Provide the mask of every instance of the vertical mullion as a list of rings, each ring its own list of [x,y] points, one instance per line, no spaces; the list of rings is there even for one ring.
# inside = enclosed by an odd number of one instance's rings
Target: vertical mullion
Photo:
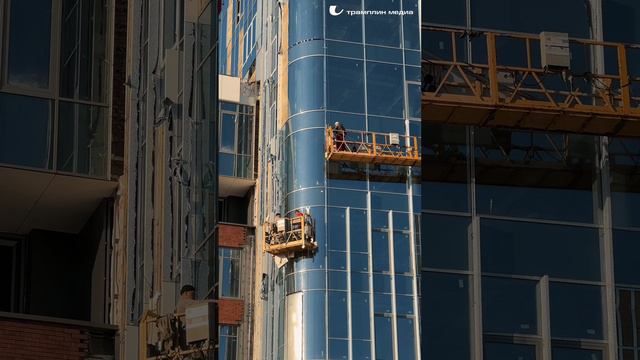
[[[539,282],[539,307],[538,320],[540,324],[540,332],[542,339],[542,360],[551,360],[551,340],[550,317],[549,288],[549,279],[548,275],[544,275]]]
[[[471,331],[473,342],[473,354],[472,358],[476,360],[483,360],[483,337],[482,314],[482,283],[480,233],[480,221],[477,214],[475,190],[475,137],[475,133],[474,128],[469,128],[467,132],[468,152],[468,164],[467,168],[469,181],[469,203],[472,217],[471,230],[471,259],[472,281],[472,288],[471,292],[472,300],[471,304],[472,324],[472,331]]]
[[[388,211],[388,236],[389,258],[389,267],[391,275],[391,299],[392,315],[391,319],[392,341],[392,347],[394,359],[400,360],[398,357],[398,346],[397,323],[397,310],[395,284],[395,260],[394,245],[395,247],[394,238],[393,211]]]
[[[353,328],[352,317],[352,300],[351,273],[351,258],[350,241],[351,237],[350,214],[350,207],[345,208],[345,220],[346,244],[346,248],[347,284],[347,312],[348,320],[347,318],[348,326],[348,359],[353,359],[353,337],[352,332]]]

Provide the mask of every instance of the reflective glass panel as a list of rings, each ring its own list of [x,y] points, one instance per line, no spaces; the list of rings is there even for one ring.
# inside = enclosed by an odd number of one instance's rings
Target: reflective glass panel
[[[468,240],[471,222],[471,218],[453,216],[430,214],[424,213],[422,217],[423,234],[422,235],[422,266],[427,267],[446,269],[455,269],[464,270],[468,269],[469,261],[469,242]]]
[[[403,117],[404,111],[403,68],[399,65],[387,64],[371,62],[367,62],[367,95],[368,113],[372,115],[377,115],[395,117]],[[385,16],[376,16],[379,17],[387,17]]]
[[[332,110],[360,113],[364,113],[364,70],[363,61],[348,59],[331,57],[327,57],[327,109]]]
[[[50,113],[50,101],[36,98],[0,93],[0,163],[46,169],[51,167],[50,159],[52,142]]]
[[[600,286],[579,285],[575,284],[551,283],[549,296],[551,317],[551,333],[552,337],[569,338],[602,339],[603,335],[602,292]]]
[[[467,275],[441,274],[437,273],[423,272],[421,279],[422,296],[421,313],[421,341],[422,357],[428,359],[456,359],[463,360],[470,359],[470,336],[469,283]]]
[[[491,333],[520,334],[537,334],[537,282],[533,281],[504,278],[497,278],[484,276],[482,280],[483,331]]]
[[[587,280],[600,280],[600,251],[598,230],[593,228],[543,224],[509,221],[482,219],[480,225],[481,231],[482,272],[540,276],[548,274],[553,277]]]
[[[9,84],[42,89],[49,89],[51,21],[52,0],[34,0],[32,1],[11,1],[10,18],[7,79]]]

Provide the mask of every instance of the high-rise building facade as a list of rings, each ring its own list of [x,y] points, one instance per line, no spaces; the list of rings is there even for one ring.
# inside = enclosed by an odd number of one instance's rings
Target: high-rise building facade
[[[124,58],[126,43],[126,2],[111,0],[98,1],[2,0],[0,4],[0,289],[0,357],[8,359],[24,358],[81,359],[92,357],[111,359],[115,356],[116,328],[110,324],[111,294],[111,243],[114,232],[114,209],[119,176],[123,174],[124,126]]]
[[[160,1],[128,0],[126,78],[123,82],[126,92],[125,171],[119,185],[116,218],[117,226],[111,261],[113,265],[111,320],[119,329],[119,356],[123,359],[142,359],[168,351],[169,347],[158,339],[157,316],[179,313],[181,291],[185,285],[194,286],[196,300],[215,300],[218,275],[217,236],[217,116],[218,110],[217,45],[218,1],[182,0]],[[207,356],[212,357],[216,344],[211,343]]]
[[[638,57],[640,2],[623,0],[511,1],[493,0],[449,1],[428,0],[422,1],[423,133],[421,279],[421,335],[422,359],[555,359],[638,359],[637,332],[638,251],[640,198],[638,194],[640,144],[637,129],[640,63]],[[556,52],[563,60],[547,56],[554,51],[545,46],[547,40],[563,39]]]
[[[401,139],[402,146],[410,137],[420,137],[420,44],[418,1],[327,1],[258,1],[256,22],[245,22],[244,39],[255,30],[256,65],[243,63],[242,59],[251,58],[252,45],[244,43],[236,61],[234,45],[225,50],[230,61],[219,69],[255,82],[259,85],[259,105],[255,108],[259,119],[255,218],[257,231],[256,280],[254,342],[253,359],[412,359],[419,356],[418,289],[415,256],[420,209],[420,166],[415,162],[402,165],[374,160],[373,150],[366,156],[371,134],[393,134]],[[264,234],[278,213],[286,219],[306,215],[313,226],[313,251],[276,254],[265,240]],[[341,160],[327,155],[325,145],[337,138],[328,134],[338,121],[346,128],[345,140],[350,152],[365,156],[359,160]],[[227,41],[233,44],[234,36],[227,32]],[[348,152],[344,144],[339,151]]]

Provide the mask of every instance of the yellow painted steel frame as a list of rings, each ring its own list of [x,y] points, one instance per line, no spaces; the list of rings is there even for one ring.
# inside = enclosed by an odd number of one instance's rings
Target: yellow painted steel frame
[[[278,239],[278,234],[274,234],[272,230],[272,223],[264,223],[264,233],[263,250],[274,255],[281,255],[314,250],[318,247],[314,240],[314,225],[310,216],[306,214],[302,216],[298,216],[291,218],[284,218],[289,228],[281,235],[281,239]],[[292,228],[297,227],[296,230]]]
[[[390,140],[390,134],[355,130],[343,131],[328,127],[326,131],[326,145],[325,156],[328,161],[342,161],[363,163],[397,165],[408,166],[415,166],[420,164],[421,158],[418,138],[414,136],[399,135],[399,145],[392,144]],[[342,140],[337,139],[337,135],[341,136]]]
[[[457,29],[423,26],[423,37],[431,36],[441,43],[440,48],[450,51],[448,59],[437,59],[426,51],[427,59],[423,61],[423,70],[433,77],[433,84],[423,84],[426,88],[422,94],[423,116],[426,120],[489,126],[505,126],[584,133],[640,136],[640,94],[632,94],[632,90],[640,89],[640,77],[631,77],[628,66],[628,50],[640,51],[640,46],[583,39],[570,39],[571,48],[584,49],[590,53],[616,54],[617,73],[613,74],[572,74],[567,70],[536,67],[533,48],[539,44],[538,35],[489,32],[471,33]],[[458,50],[468,38],[473,38],[472,45],[482,48],[482,37],[485,39],[486,52],[478,51],[469,56],[472,60],[461,59]],[[510,64],[500,62],[501,57],[497,52],[497,44],[511,44]],[[513,58],[519,54],[523,55],[517,62],[522,66],[513,66]]]

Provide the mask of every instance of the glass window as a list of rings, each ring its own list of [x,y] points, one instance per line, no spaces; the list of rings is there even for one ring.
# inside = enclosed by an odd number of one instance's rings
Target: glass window
[[[416,359],[415,346],[415,332],[414,319],[405,317],[397,317],[397,336],[399,340],[398,349],[398,359]]]
[[[536,360],[536,347],[534,345],[503,343],[493,342],[485,342],[484,347],[484,358],[488,360],[509,360],[513,359],[522,360]]]
[[[394,271],[398,274],[407,273],[411,273],[413,264],[412,265],[411,246],[410,235],[400,232],[394,232],[393,244],[394,248]]]
[[[220,290],[220,296],[225,297],[239,297],[240,279],[240,261],[241,249],[234,249],[221,247],[219,248],[220,284],[219,286]]]
[[[585,38],[589,38],[590,13],[583,0],[566,0],[559,2],[552,0],[542,0],[534,2],[526,0],[476,0],[471,3],[472,21],[474,27],[523,32],[536,34],[542,31],[569,32],[570,36]],[[551,8],[555,9],[552,13],[546,10]],[[569,19],[565,14],[574,14]]]
[[[222,119],[221,123],[220,140],[220,151],[224,152],[228,152],[235,153],[235,145],[236,123],[236,114],[222,113],[221,115]]]
[[[376,293],[374,296],[374,312],[376,313],[383,314],[387,313],[388,314],[392,313],[392,298],[390,294],[380,294]]]
[[[324,140],[324,129],[310,129],[297,132],[288,137],[285,141],[285,148],[287,160],[287,190],[292,191],[298,189],[324,185]]]
[[[409,315],[413,315],[414,313],[413,302],[413,297],[411,296],[396,295],[396,310],[397,314]]]
[[[349,344],[348,340],[329,339],[329,359],[349,359],[348,343]]]
[[[309,0],[307,1],[292,1],[289,5],[289,46],[292,47],[303,41],[311,39],[323,39],[323,18],[323,0]]]
[[[619,284],[640,285],[640,273],[638,270],[638,264],[640,264],[640,232],[632,231],[614,230],[613,233],[614,257],[615,277],[615,281]]]
[[[60,96],[70,98],[101,102],[105,99],[107,59],[106,44],[107,22],[107,8],[105,0],[97,1],[63,1],[62,12],[60,62]]]
[[[551,323],[551,337],[568,338],[603,339],[603,330],[602,295],[601,288],[597,286],[582,285],[559,283],[551,283],[549,297],[550,301]]]
[[[430,170],[422,172],[422,209],[457,211],[468,211],[468,202],[467,149],[467,132],[466,127],[458,126],[447,126],[436,124],[424,123],[422,127],[422,139],[423,167]]]
[[[560,134],[551,134],[532,132],[520,132],[498,129],[489,129],[483,128],[477,130],[475,155],[476,159],[476,175],[478,212],[482,214],[594,223],[594,197],[592,190],[595,177],[594,170],[596,137]]]
[[[327,96],[327,109],[332,110],[359,113],[364,113],[364,70],[363,61],[341,58],[327,57],[327,88],[326,92]]]
[[[640,173],[638,170],[639,163],[637,154],[640,154],[640,140],[630,139],[619,139],[613,138],[609,145],[609,157],[611,165],[611,177],[612,219],[614,226],[627,227],[640,227],[640,217],[636,215],[640,212]]]
[[[350,264],[352,273],[353,272],[361,271],[363,272],[367,272],[368,270],[368,255],[366,254],[355,253],[351,252],[350,257],[351,255],[351,262]]]
[[[369,275],[366,273],[351,273],[351,290],[353,291],[357,291],[368,292],[369,290]]]
[[[408,95],[408,105],[409,107],[408,112],[410,117],[417,118],[421,118],[421,103],[422,93],[420,84],[408,83],[407,85],[408,91],[407,89]],[[414,133],[412,135],[420,135]]]
[[[371,341],[353,340],[352,343],[352,349],[353,359],[357,359],[368,360],[372,359],[371,354]]]
[[[332,39],[356,42],[362,42],[362,15],[342,16],[330,16],[327,13],[326,18],[326,35],[328,39]],[[342,0],[336,3],[340,7],[336,9],[339,13],[341,9],[345,11],[353,11],[362,10],[362,0]],[[330,7],[327,3],[327,9]]]
[[[50,63],[50,49],[52,0],[34,0],[32,1],[11,1],[10,20],[7,79],[8,83],[13,85],[43,89],[49,89]]]
[[[404,48],[408,49],[413,49],[420,50],[420,43],[419,39],[420,35],[419,20],[419,13],[418,0],[403,0],[403,11],[414,11],[411,15],[407,14],[402,17],[403,25]]]
[[[616,294],[617,295],[616,300],[617,309],[616,314],[618,332],[617,330],[618,347],[634,348],[634,341],[637,347],[638,342],[635,342],[639,335],[638,330],[635,325],[640,321],[640,313],[636,310],[640,308],[640,292],[629,289],[617,289]],[[634,359],[633,354],[630,359]]]
[[[39,168],[44,169],[51,168],[51,118],[50,101],[36,98],[0,93],[0,163]]]
[[[238,333],[238,326],[224,325],[219,327],[219,332],[220,336],[219,343],[219,351],[218,358],[221,360],[237,360]]]
[[[519,334],[537,334],[537,282],[535,281],[489,277],[485,276],[482,280],[483,330],[490,333]]]
[[[329,289],[342,290],[347,290],[347,271],[328,271],[328,285]],[[331,253],[328,255],[331,257]]]
[[[328,188],[328,201],[330,205],[337,206],[348,206],[360,208],[366,208],[366,197],[367,193],[363,191],[357,191],[336,189]]]
[[[303,324],[303,331],[305,338],[311,340],[306,342],[304,358],[315,359],[323,359],[327,356],[325,343],[326,335],[325,320],[327,315],[325,309],[326,303],[324,291],[309,291],[304,293],[303,304],[303,312],[305,315],[305,320]]]
[[[351,295],[351,311],[353,328],[352,326],[352,337],[355,339],[370,339],[370,301],[368,293],[363,293],[353,292]]]
[[[346,251],[346,208],[335,208],[331,207],[333,208],[328,208],[328,214],[329,220],[327,225],[329,233],[328,245],[330,250],[335,250]]]
[[[424,359],[449,359],[466,360],[470,359],[470,318],[469,299],[470,293],[468,276],[464,275],[458,275],[423,272],[421,279],[422,296],[421,313],[421,347]]]
[[[351,252],[368,252],[368,235],[367,214],[366,210],[362,210],[350,209],[350,234]]]
[[[338,338],[348,338],[348,322],[344,320],[348,318],[347,303],[347,292],[335,291],[328,291],[328,298],[329,306],[328,311],[329,317],[328,321],[329,331],[329,337]]]
[[[375,44],[396,47],[400,47],[401,16],[393,15],[365,15],[365,27],[366,31],[365,40],[367,44]],[[365,10],[371,10],[375,11],[386,10],[387,12],[400,10],[400,0],[368,0],[364,2],[365,4]]]
[[[324,73],[324,57],[314,56],[295,61],[289,65],[289,80],[288,84],[289,92],[289,117],[304,111],[320,109],[324,108],[324,91],[323,86],[318,85],[324,83],[323,75]],[[305,2],[303,7],[307,7],[310,5]],[[310,86],[310,84],[316,84],[316,86]],[[294,2],[293,4],[302,3],[300,2]],[[324,136],[320,137],[324,140]]]
[[[391,317],[387,317],[382,315],[375,315],[375,341],[376,359],[383,360],[393,360],[393,339],[392,332]]]
[[[467,217],[463,217],[429,214],[422,214],[422,266],[443,269],[450,269],[467,270],[469,266],[469,234],[471,223],[471,219]]]
[[[387,64],[371,62],[367,62],[367,95],[368,113],[372,115],[377,115],[395,117],[403,117],[404,113],[403,67],[399,65]],[[380,18],[392,18],[397,16],[374,16]]]
[[[555,360],[602,360],[603,356],[602,351],[598,350],[582,349],[569,348],[559,347],[552,347],[552,359]]]
[[[598,230],[593,228],[543,224],[509,221],[482,219],[481,223],[482,271],[492,273],[543,276],[547,275],[554,277],[582,280],[600,280],[600,254]]]
[[[406,194],[395,194],[387,193],[371,192],[371,206],[373,209],[386,210],[390,210],[404,212],[408,212],[408,198]]]
[[[59,107],[57,168],[62,171],[78,173],[99,177],[105,176],[108,156],[107,149],[106,108],[76,103],[60,102]]]
[[[422,22],[462,26],[466,25],[466,0],[422,0]]]
[[[372,233],[372,246],[374,250],[372,251],[373,257],[373,271],[380,272],[389,271],[389,241],[387,232],[374,231]]]
[[[602,0],[604,35],[604,41],[611,41],[631,43],[640,44],[640,4],[635,0]]]

